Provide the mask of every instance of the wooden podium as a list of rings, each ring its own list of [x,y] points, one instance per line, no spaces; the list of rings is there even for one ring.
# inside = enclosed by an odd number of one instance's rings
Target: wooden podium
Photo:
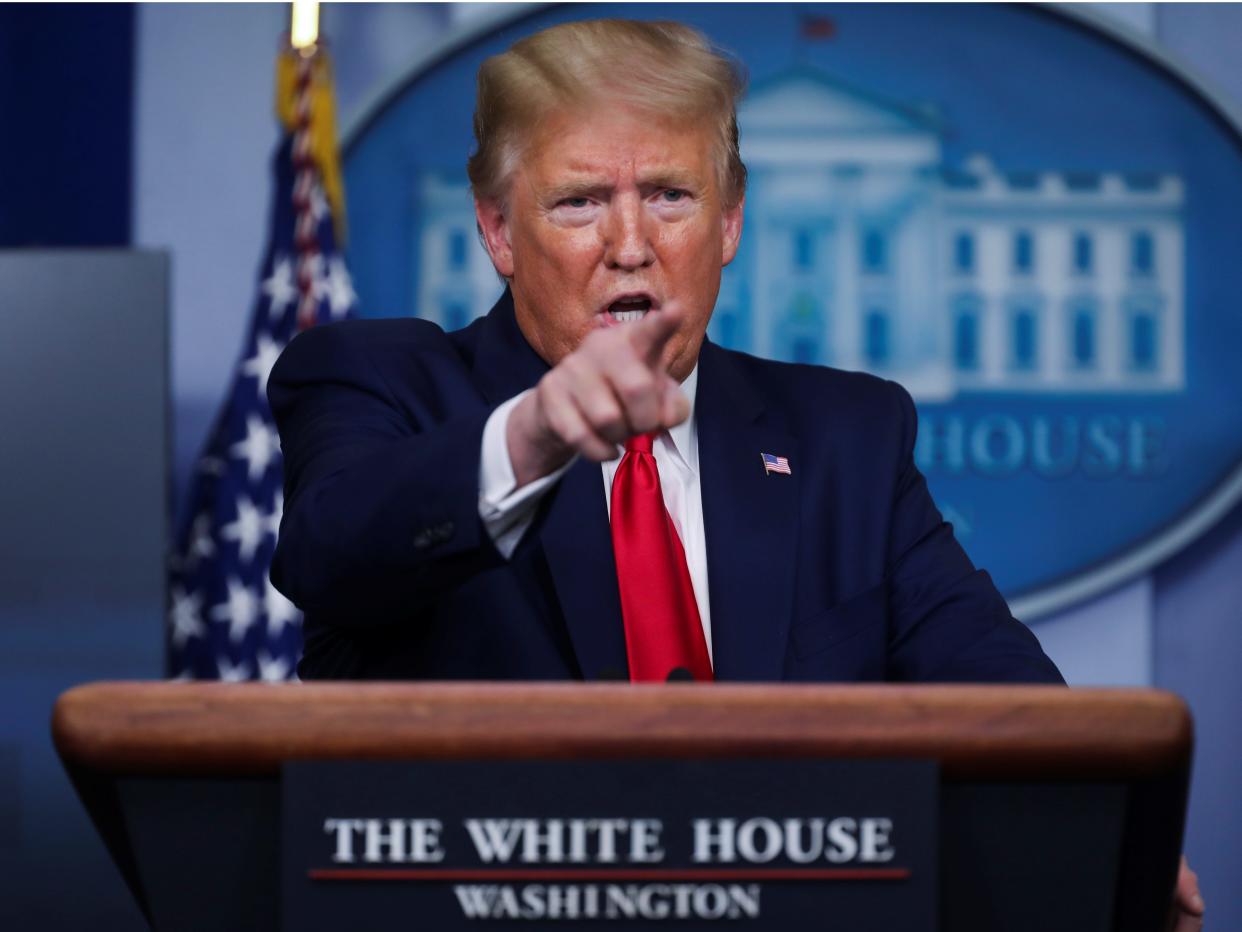
[[[1190,713],[1178,697],[1155,690],[1067,689],[1061,687],[537,684],[286,684],[98,683],[72,689],[58,699],[52,725],[55,743],[74,784],[138,903],[155,929],[279,929],[281,772],[284,762],[318,760],[924,759],[939,762],[939,927],[943,932],[1074,929],[1138,932],[1168,928],[1182,835],[1192,744]],[[808,928],[828,927],[822,917],[808,917]]]

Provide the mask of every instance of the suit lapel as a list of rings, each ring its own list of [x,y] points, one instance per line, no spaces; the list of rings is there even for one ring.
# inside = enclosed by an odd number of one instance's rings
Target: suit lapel
[[[766,409],[741,368],[726,352],[706,341],[701,352],[696,406],[701,489],[705,529],[714,666],[718,680],[781,680],[793,604],[800,473],[797,445],[774,412]],[[762,452],[788,458],[793,475],[768,474],[763,467]]]
[[[580,458],[563,476],[548,508],[541,535],[542,545],[573,646],[585,679],[625,679],[627,674],[626,648],[614,558],[601,470],[598,463]]]
[[[516,323],[511,292],[507,288],[489,313],[474,325],[480,327],[473,365],[474,378],[489,403],[494,406],[535,385],[549,367],[528,344]]]
[[[572,466],[549,495],[538,534],[555,590],[581,671],[586,679],[611,678],[624,679],[627,669],[624,634],[602,475],[599,464],[581,459]],[[516,323],[511,295],[508,289],[482,322],[474,365],[475,377],[489,403],[496,405],[534,385],[549,368],[527,343]]]

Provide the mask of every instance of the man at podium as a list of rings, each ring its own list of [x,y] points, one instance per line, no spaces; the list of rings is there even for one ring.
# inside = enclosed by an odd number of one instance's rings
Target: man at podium
[[[916,409],[901,386],[868,375],[767,361],[721,348],[704,338],[725,266],[735,257],[743,230],[746,172],[739,155],[735,105],[744,83],[738,67],[685,25],[604,20],[564,24],[524,39],[480,68],[475,126],[477,150],[468,163],[482,239],[507,289],[488,315],[453,333],[418,319],[349,322],[308,330],[291,343],[271,374],[269,393],[285,456],[286,502],[272,582],[305,611],[304,678],[400,678],[1062,682],[1059,673],[983,572],[975,569],[935,507],[913,461]]]
[[[904,388],[869,375],[767,361],[719,347],[704,338],[722,276],[742,237],[746,187],[735,110],[744,82],[739,68],[694,30],[677,24],[604,20],[563,24],[524,39],[481,66],[474,123],[477,149],[468,164],[480,234],[506,290],[488,315],[453,333],[419,319],[355,321],[309,329],[292,342],[272,372],[268,390],[284,453],[286,501],[272,581],[306,613],[302,678],[1064,682],[1031,633],[1013,617],[986,573],[974,568],[934,504],[913,459],[917,413]],[[1183,863],[1178,889],[1181,931],[1201,927],[1197,883]]]

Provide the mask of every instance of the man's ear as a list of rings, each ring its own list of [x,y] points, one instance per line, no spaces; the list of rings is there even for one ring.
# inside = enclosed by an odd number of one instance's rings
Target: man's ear
[[[725,210],[722,215],[722,243],[723,247],[722,266],[727,266],[735,257],[739,246],[743,225],[745,198],[744,194],[736,206]]]
[[[475,199],[476,219],[484,244],[497,271],[503,277],[509,280],[513,275],[513,258],[510,231],[503,207],[499,200],[491,199]]]

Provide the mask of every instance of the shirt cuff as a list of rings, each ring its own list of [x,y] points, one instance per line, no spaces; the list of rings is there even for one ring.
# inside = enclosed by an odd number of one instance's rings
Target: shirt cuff
[[[576,461],[576,456],[555,471],[531,482],[515,491],[516,480],[507,446],[507,425],[511,412],[532,389],[528,389],[497,407],[489,417],[484,427],[479,472],[479,515],[497,550],[508,560],[531,523],[542,497]]]

